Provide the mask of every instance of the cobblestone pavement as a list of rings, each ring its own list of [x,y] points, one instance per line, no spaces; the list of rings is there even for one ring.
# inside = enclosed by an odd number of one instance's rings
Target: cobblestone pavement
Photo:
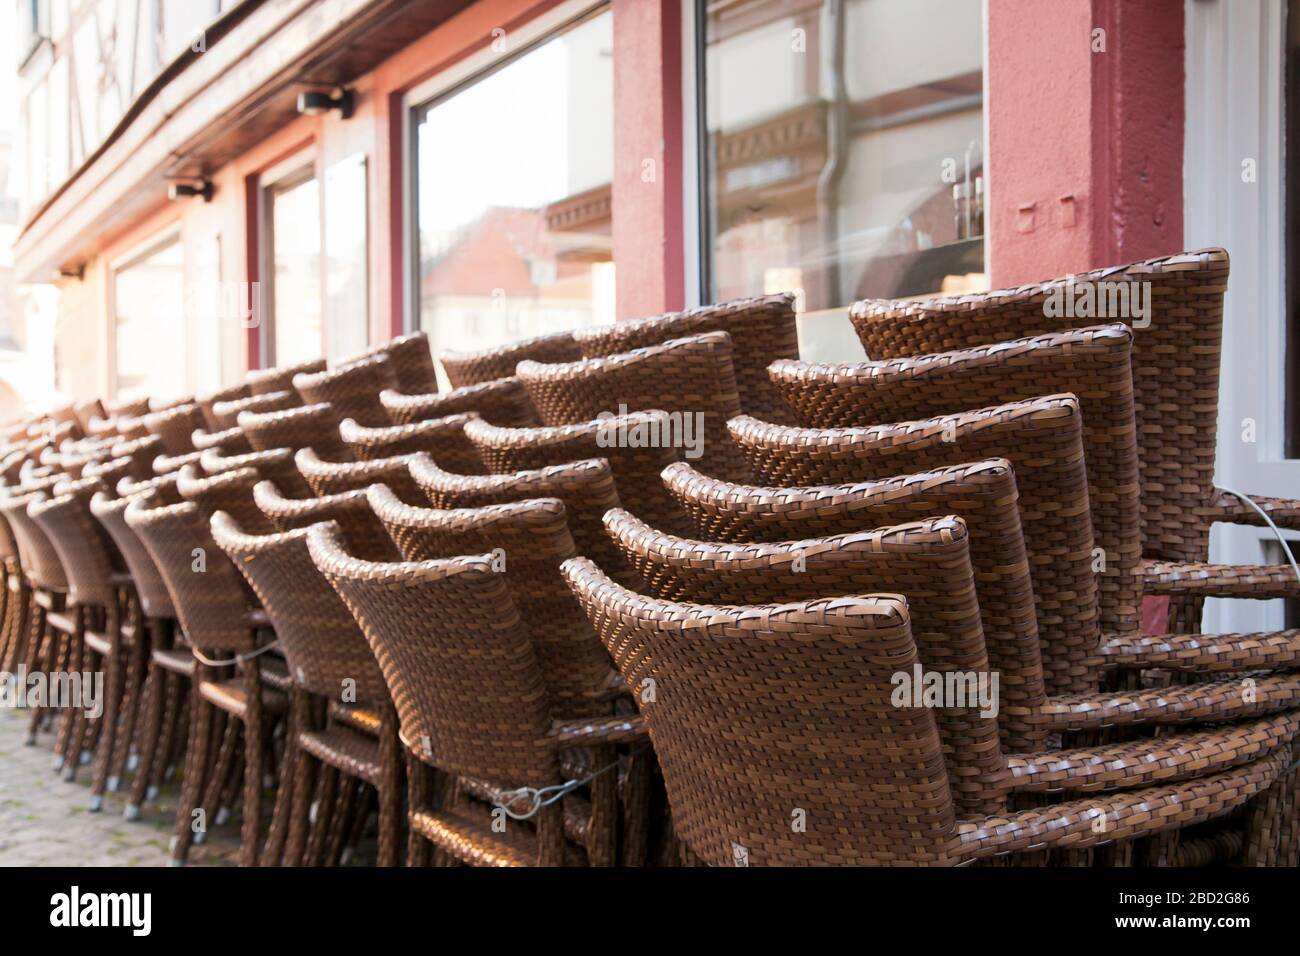
[[[164,866],[168,861],[179,779],[167,783],[158,801],[146,805],[138,822],[123,820],[124,793],[106,793],[103,811],[90,813],[90,766],[80,767],[75,782],[65,782],[51,767],[52,734],[42,733],[36,746],[25,746],[29,716],[26,711],[0,707],[0,866]],[[238,817],[209,833],[206,843],[190,850],[190,865],[233,865],[238,861]]]

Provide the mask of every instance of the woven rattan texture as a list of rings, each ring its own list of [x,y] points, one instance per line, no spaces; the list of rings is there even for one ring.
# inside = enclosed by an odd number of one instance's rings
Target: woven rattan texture
[[[479,384],[513,376],[520,361],[529,360],[544,363],[572,362],[581,358],[582,354],[570,331],[562,332],[521,340],[504,346],[472,351],[445,350],[438,357],[450,383],[454,389]]]
[[[468,412],[475,412],[486,421],[505,426],[529,426],[539,424],[539,419],[518,377],[509,377],[462,387],[445,393],[403,394],[393,391],[380,392],[380,400],[393,424],[407,424]]]

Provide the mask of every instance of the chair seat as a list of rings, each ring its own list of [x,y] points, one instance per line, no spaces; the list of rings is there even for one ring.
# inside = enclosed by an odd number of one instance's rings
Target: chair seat
[[[331,701],[329,707],[329,716],[332,720],[374,737],[378,736],[380,732],[382,721],[378,712],[360,705],[351,705],[336,701]]]
[[[410,825],[431,843],[465,863],[480,866],[518,867],[537,865],[537,840],[530,827],[510,825],[501,833],[493,832],[491,810],[487,805],[473,801],[466,801],[454,807],[439,810],[417,809],[410,814]],[[565,865],[580,866],[586,861],[578,847],[565,843]]]
[[[168,649],[153,649],[151,653],[152,659],[159,666],[165,670],[191,678],[193,677],[195,669],[195,659],[189,648],[185,646]]]
[[[74,616],[69,613],[61,611],[47,610],[46,617],[46,622],[49,627],[61,633],[70,635],[76,632],[76,626]]]
[[[222,710],[242,720],[246,716],[248,700],[243,678],[236,677],[223,681],[201,681],[199,690],[202,697]],[[262,686],[262,704],[264,712],[272,714],[283,713],[287,708],[288,701],[284,693],[268,686]]]
[[[275,653],[267,653],[261,657],[259,666],[262,681],[269,686],[277,690],[287,693],[292,685],[292,679],[289,673],[287,662]]]
[[[111,648],[111,641],[107,634],[96,631],[88,630],[84,632],[83,639],[87,648],[94,652],[103,656],[107,656],[110,652]]]
[[[303,731],[298,736],[298,744],[304,750],[321,761],[350,776],[362,779],[376,786],[380,783],[382,768],[379,743],[375,737],[345,726],[335,725],[320,731]]]

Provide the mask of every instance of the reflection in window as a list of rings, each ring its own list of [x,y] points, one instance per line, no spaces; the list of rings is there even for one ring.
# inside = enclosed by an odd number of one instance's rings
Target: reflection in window
[[[178,397],[186,392],[186,341],[182,308],[177,308],[184,298],[182,247],[178,238],[172,238],[130,263],[115,270],[113,277],[113,308],[116,330],[116,377],[118,398],[156,397],[163,399]]]
[[[269,187],[268,222],[272,260],[271,335],[272,350],[266,365],[290,365],[318,358],[322,353],[321,302],[321,220],[318,182],[309,170],[294,177],[283,180]]]
[[[430,333],[435,348],[469,349],[613,319],[614,287],[610,192],[613,171],[612,52],[611,14],[606,10],[535,47],[484,78],[416,111],[419,326]]]
[[[326,310],[328,333],[326,340],[328,358],[332,360],[362,352],[368,344],[367,221],[367,171],[365,155],[358,153],[334,163],[325,173],[325,252]]]
[[[983,266],[982,19],[980,0],[737,0],[726,3],[701,3],[706,50],[704,65],[708,224],[706,272],[713,301],[786,290],[800,291],[800,308],[811,311],[844,306],[856,299],[987,288]]]

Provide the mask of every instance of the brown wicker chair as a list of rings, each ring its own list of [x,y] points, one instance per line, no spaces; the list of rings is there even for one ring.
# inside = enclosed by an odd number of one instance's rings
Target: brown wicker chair
[[[471,351],[447,350],[440,353],[439,360],[453,390],[515,376],[517,364],[525,359],[545,363],[573,362],[582,358],[582,354],[570,330],[517,341],[503,346]]]
[[[576,802],[571,798],[538,808],[530,822],[508,820],[505,809],[525,810],[518,788],[543,788],[563,785],[560,752],[580,747],[590,751],[586,766],[591,766],[584,837],[587,862],[608,865],[616,860],[618,815],[615,746],[643,741],[639,722],[622,717],[558,721],[551,710],[534,640],[514,603],[503,576],[493,570],[493,555],[414,563],[372,564],[344,553],[336,530],[326,525],[307,533],[312,559],[352,611],[376,654],[398,711],[402,740],[413,760],[437,769],[461,785],[444,787],[445,797],[435,809],[420,783],[423,776],[413,765],[409,813],[412,859],[422,862],[424,840],[449,859],[480,865],[553,865],[581,861],[581,851],[566,836],[566,814]],[[471,790],[498,803],[491,811],[470,795]],[[494,819],[506,821],[502,833],[493,825]]]
[[[207,424],[208,430],[219,431],[226,427],[218,422],[212,407],[219,402],[227,402],[249,397],[251,392],[247,383],[241,382],[233,385],[196,396],[195,400]]]
[[[380,401],[393,424],[399,425],[440,418],[467,412],[476,412],[486,421],[501,425],[522,427],[539,424],[539,419],[518,377],[511,376],[504,378],[462,387],[448,392],[421,394],[403,394],[389,389],[380,393]]]
[[[340,368],[379,356],[387,357],[397,382],[396,390],[397,394],[418,395],[436,392],[438,387],[436,372],[427,333],[418,330],[389,340],[360,353],[341,360],[336,365]]]
[[[385,562],[401,559],[397,548],[371,507],[365,490],[358,489],[310,498],[285,498],[273,481],[262,481],[253,488],[255,502],[279,532],[288,532],[328,521],[337,523],[348,552],[366,560]]]
[[[723,331],[675,340],[610,357],[589,359],[571,363],[544,365],[531,361],[520,362],[517,372],[546,425],[575,424],[637,411],[661,409],[671,414],[681,427],[669,440],[673,443],[685,443],[687,424],[695,428],[692,444],[698,442],[701,466],[707,471],[732,479],[746,478],[744,461],[726,433],[725,422],[738,413],[740,406],[731,359],[731,338]]]
[[[109,415],[115,418],[136,418],[148,414],[151,410],[148,398],[130,400],[114,400],[105,402],[105,407]]]
[[[125,721],[119,740],[124,744],[115,755],[107,789],[114,792],[126,769],[133,732],[138,731],[138,765],[123,815],[128,822],[140,819],[143,804],[156,798],[178,738],[193,668],[193,658],[187,647],[175,648],[176,613],[165,584],[145,546],[126,523],[125,512],[131,497],[116,498],[99,491],[90,501],[90,511],[113,540],[128,569],[137,600],[133,631],[142,638],[134,644],[128,688],[135,687],[139,702],[134,711],[124,708]],[[176,503],[174,476],[170,482],[143,492],[159,502]]]
[[[330,461],[350,461],[354,458],[339,436],[340,418],[332,405],[325,403],[317,403],[282,411],[262,413],[244,413],[238,423],[255,452],[286,448],[295,451],[304,448],[313,448],[317,454]]]
[[[295,464],[314,494],[322,496],[353,490],[363,490],[373,484],[383,483],[388,485],[406,503],[421,504],[426,502],[425,494],[411,476],[408,469],[416,455],[406,454],[368,461],[339,463],[322,461],[312,449],[303,449],[295,455]]]
[[[486,470],[475,446],[464,434],[466,425],[477,418],[476,413],[470,412],[433,420],[375,428],[360,425],[350,419],[343,420],[339,428],[339,437],[358,461],[368,461],[415,452],[427,452],[439,466],[456,473],[467,474],[483,474]]]
[[[172,862],[184,864],[194,835],[195,810],[216,811],[218,807],[204,807],[205,795],[221,792],[221,760],[214,766],[208,758],[218,711],[243,730],[243,822],[240,859],[244,865],[256,865],[260,842],[262,772],[270,720],[287,710],[285,696],[262,682],[258,638],[265,617],[256,611],[242,578],[213,541],[196,505],[189,502],[151,507],[145,499],[137,496],[126,509],[126,523],[142,540],[166,583],[186,638],[195,652],[193,697],[184,785],[178,805]],[[202,573],[196,573],[196,553],[202,557]],[[214,654],[222,655],[219,662],[212,662]]]
[[[201,476],[195,468],[188,466],[178,472],[177,491],[183,499],[196,504],[204,519],[209,521],[218,512],[224,512],[252,534],[266,534],[276,529],[254,500],[253,487],[263,480],[259,472],[253,467],[236,468],[207,476]]]
[[[369,503],[406,561],[438,560],[471,553],[493,552],[518,609],[528,623],[555,714],[569,717],[611,714],[611,687],[622,686],[612,675],[608,656],[559,574],[559,563],[576,554],[567,524],[564,503],[557,498],[529,499],[505,504],[459,509],[430,509],[406,505],[385,485],[372,485],[367,492]]]
[[[470,476],[452,474],[441,469],[425,454],[416,454],[408,465],[411,478],[434,507],[444,509],[472,508],[536,498],[557,498],[564,502],[568,526],[579,554],[592,556],[616,574],[627,574],[626,566],[606,535],[601,522],[605,511],[621,505],[608,461],[593,459],[500,475]]]
[[[378,397],[382,390],[398,388],[397,375],[388,355],[379,354],[325,371],[294,376],[294,386],[306,405],[329,403],[340,418],[351,418],[361,424],[376,427],[389,424],[389,419]]]
[[[331,791],[340,786],[334,775],[341,774],[375,788],[379,807],[379,866],[393,866],[397,863],[401,819],[400,760],[395,713],[380,668],[351,614],[315,567],[306,548],[307,529],[261,535],[244,534],[226,512],[216,512],[211,521],[212,536],[253,588],[274,626],[293,678],[289,745],[284,759],[294,772],[284,772],[274,818],[288,823],[283,851],[274,822],[266,856],[277,862],[281,852],[286,863],[319,862],[327,843],[322,835],[342,823],[326,819],[325,813],[332,809]],[[320,720],[310,695],[328,701],[369,706],[380,715],[381,729],[377,738],[330,719]],[[310,845],[307,836],[312,798],[311,779],[315,761],[323,767],[321,813],[316,822],[318,831]]]
[[[690,336],[719,331],[729,333],[733,346],[732,359],[742,410],[757,417],[789,424],[795,424],[789,408],[772,386],[767,374],[767,365],[777,359],[797,359],[799,355],[797,327],[793,293],[741,299],[651,318],[585,327],[574,331],[574,337],[585,358],[609,356]]]
[[[162,439],[154,434],[144,437],[125,440],[113,445],[111,455],[115,458],[129,458],[131,463],[129,472],[132,477],[142,480],[154,477],[153,463],[159,455],[163,453]]]
[[[960,817],[934,713],[926,707],[895,706],[896,674],[922,666],[905,601],[894,595],[840,597],[790,604],[731,606],[675,604],[635,594],[604,577],[589,560],[566,561],[565,574],[631,686],[651,671],[666,690],[641,705],[665,776],[676,828],[690,859],[713,865],[947,865],[1028,850],[1084,851],[1100,844],[1131,841],[1227,814],[1273,787],[1291,758],[1290,741],[1278,740],[1249,762],[1190,780],[984,817]],[[805,828],[790,825],[801,809]],[[816,740],[815,751],[799,743]]]
[[[467,422],[464,432],[490,473],[509,473],[594,458],[603,458],[608,461],[621,499],[627,508],[653,526],[672,531],[685,530],[685,516],[677,502],[666,492],[659,475],[663,468],[679,458],[679,450],[647,438],[646,442],[618,442],[617,436],[639,434],[638,428],[647,435],[663,434],[668,418],[665,412],[652,410],[584,424],[522,428],[498,426],[478,420]]]
[[[209,431],[202,429],[197,429],[192,433],[191,438],[195,450],[204,451],[211,449],[216,449],[226,454],[234,455],[245,454],[253,450],[242,430],[237,426],[219,431]]]
[[[82,708],[68,707],[63,720],[71,723],[68,755],[81,755],[98,731],[91,789],[90,812],[100,811],[112,766],[119,724],[129,728],[134,718],[124,719],[123,714],[134,711],[138,698],[136,687],[127,687],[139,672],[144,653],[137,653],[137,644],[144,644],[144,634],[134,627],[124,627],[127,618],[136,621],[134,594],[118,591],[130,583],[120,554],[88,510],[91,497],[104,488],[98,478],[63,484],[57,497],[35,500],[28,505],[28,516],[43,532],[56,553],[68,581],[65,607],[61,614],[70,618],[71,660],[70,672],[83,675],[97,673],[105,674],[100,713],[93,718]],[[65,762],[65,780],[74,778],[78,760]],[[128,660],[137,663],[128,676]]]
[[[275,481],[279,487],[296,497],[307,497],[313,493],[294,463],[294,452],[286,447],[271,450],[231,456],[223,455],[218,449],[210,449],[202,453],[200,461],[202,469],[210,475],[246,468],[253,468],[262,479]]]
[[[261,395],[284,391],[293,392],[293,377],[300,373],[311,374],[324,371],[326,367],[326,360],[322,358],[306,361],[295,365],[275,367],[250,371],[244,379],[251,395]]]
[[[212,407],[212,415],[215,429],[224,430],[237,426],[241,413],[260,414],[274,412],[298,407],[303,403],[297,393],[291,390],[283,390],[278,392],[255,394],[234,400],[215,402]]]
[[[108,413],[99,398],[93,398],[80,401],[73,404],[73,413],[83,432],[87,434],[91,433],[90,425],[93,420],[98,419],[103,420],[108,418]]]
[[[158,435],[162,441],[162,452],[173,457],[195,451],[192,439],[192,433],[203,425],[205,420],[199,406],[191,402],[148,414],[142,417],[142,422],[151,434]]]

